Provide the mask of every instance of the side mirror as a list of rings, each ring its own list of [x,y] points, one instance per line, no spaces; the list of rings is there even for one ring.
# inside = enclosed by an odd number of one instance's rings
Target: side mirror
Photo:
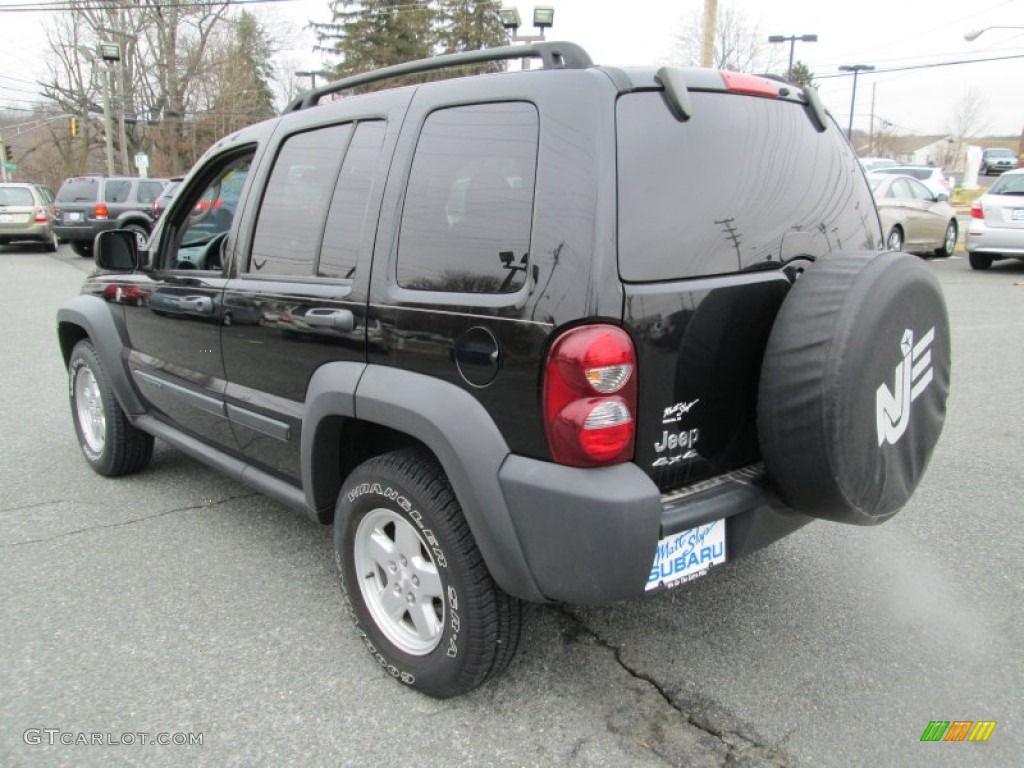
[[[949,201],[950,197],[947,193],[939,193],[935,198],[937,202],[945,202]]]
[[[110,230],[99,233],[96,237],[94,243],[94,260],[98,267],[111,270],[130,271],[137,269],[139,260],[137,239],[134,232],[127,230]]]

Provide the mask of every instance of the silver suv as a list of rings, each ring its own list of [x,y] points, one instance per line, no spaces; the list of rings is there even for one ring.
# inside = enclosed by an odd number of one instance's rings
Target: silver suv
[[[61,240],[69,241],[73,250],[82,257],[91,257],[95,236],[104,230],[127,229],[135,234],[140,248],[144,245],[152,229],[153,221],[150,211],[151,205],[161,194],[169,180],[160,178],[81,176],[66,179],[58,191],[56,199],[56,231]]]
[[[981,168],[981,172],[985,175],[989,175],[1001,173],[1018,168],[1018,160],[1012,150],[1005,148],[989,148],[983,150]]]

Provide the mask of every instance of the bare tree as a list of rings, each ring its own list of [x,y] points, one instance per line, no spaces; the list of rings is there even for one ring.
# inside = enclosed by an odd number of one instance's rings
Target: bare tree
[[[768,72],[778,67],[778,50],[767,43],[767,35],[763,34],[758,25],[747,18],[741,10],[727,6],[720,6],[715,31],[713,67],[740,72]],[[678,35],[672,58],[681,66],[700,66],[703,41],[703,20],[701,11],[694,11],[685,30]]]
[[[951,139],[948,146],[942,165],[949,168],[960,168],[963,153],[965,140],[981,129],[985,122],[986,102],[980,91],[972,85],[962,93],[960,99],[956,102],[947,124],[947,130]]]

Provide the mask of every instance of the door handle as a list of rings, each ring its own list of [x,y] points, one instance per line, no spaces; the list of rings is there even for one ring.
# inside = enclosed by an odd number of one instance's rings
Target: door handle
[[[304,314],[303,319],[312,326],[333,328],[342,331],[352,331],[355,326],[355,319],[351,310],[326,308],[312,308]]]
[[[209,297],[203,296],[189,296],[180,298],[179,307],[183,310],[205,315],[212,314],[213,308],[213,302]]]

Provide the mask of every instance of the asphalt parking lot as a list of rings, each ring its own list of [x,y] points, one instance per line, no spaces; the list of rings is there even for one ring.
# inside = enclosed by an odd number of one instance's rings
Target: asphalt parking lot
[[[603,608],[540,606],[530,611],[519,655],[505,676],[458,700],[436,701],[399,687],[370,661],[345,613],[331,555],[330,532],[159,443],[151,468],[133,478],[106,480],[86,467],[73,435],[55,329],[56,306],[77,291],[90,264],[63,247],[55,254],[0,247],[1,360],[0,597],[0,766],[219,765],[723,766],[1017,765],[1024,750],[1024,594],[1019,573],[1024,485],[1019,459],[1024,439],[1024,262],[999,262],[987,273],[971,272],[962,258],[929,262],[946,290],[953,330],[953,381],[946,428],[924,484],[902,514],[878,529],[816,523],[715,575],[651,599]],[[988,743],[921,743],[921,734],[932,720],[996,720]],[[151,744],[163,733],[170,741],[201,737],[202,744]]]

